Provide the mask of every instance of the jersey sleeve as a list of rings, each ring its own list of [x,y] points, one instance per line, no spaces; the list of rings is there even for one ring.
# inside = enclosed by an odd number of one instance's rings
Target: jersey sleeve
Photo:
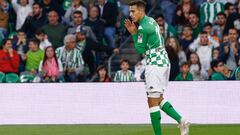
[[[132,35],[132,37],[134,41],[135,48],[137,52],[138,53],[142,54],[145,53],[146,49],[146,46],[145,48],[147,41],[147,33],[141,28],[139,28],[137,33]],[[141,27],[140,25],[139,27]]]

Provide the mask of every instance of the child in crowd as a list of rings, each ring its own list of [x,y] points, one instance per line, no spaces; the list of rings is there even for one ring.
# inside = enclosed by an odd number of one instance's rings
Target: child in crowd
[[[213,48],[212,53],[212,59],[214,60],[219,59],[219,57],[220,51],[218,47],[217,48]]]
[[[42,29],[38,29],[37,31],[36,29],[35,36],[39,41],[40,39],[40,43],[39,47],[41,50],[45,50],[48,46],[52,46],[53,45],[49,42],[48,37]]]
[[[19,72],[23,72],[25,69],[25,64],[24,60],[26,59],[26,54],[28,50],[27,39],[25,32],[21,30],[17,31],[17,39],[18,40],[14,41],[13,45],[13,49],[16,50],[20,58]]]
[[[27,52],[26,59],[26,69],[24,70],[29,71],[33,74],[36,74],[38,71],[39,65],[42,60],[43,60],[44,54],[43,49],[42,51],[39,47],[40,41],[38,39],[34,38],[32,39],[30,39],[29,44],[29,51]]]
[[[125,59],[122,59],[120,62],[120,66],[121,70],[117,71],[114,78],[114,82],[131,82],[135,81],[133,72],[130,70],[129,69],[129,60]]]
[[[184,62],[181,66],[181,70],[180,68],[181,71],[180,72],[175,79],[175,81],[193,81],[193,77],[191,73],[190,72],[190,67],[188,62]]]
[[[107,67],[104,65],[99,65],[97,69],[97,75],[98,75],[96,79],[95,78],[94,82],[111,82],[111,78],[109,76],[107,71]]]
[[[211,80],[226,80],[228,79],[224,76],[224,72],[225,68],[224,70],[224,64],[222,60],[216,59],[218,60],[213,60],[211,63],[211,67],[213,71],[212,75],[211,76]]]
[[[189,61],[190,65],[190,73],[192,74],[194,82],[195,81],[201,81],[206,80],[208,79],[208,75],[207,73],[202,71],[201,66],[200,60],[198,54],[194,52],[195,53],[191,53]]]

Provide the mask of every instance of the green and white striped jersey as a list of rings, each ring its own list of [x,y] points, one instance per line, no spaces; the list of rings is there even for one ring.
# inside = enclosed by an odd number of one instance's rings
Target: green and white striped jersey
[[[215,19],[216,21],[217,14],[221,12],[224,12],[224,7],[223,3],[217,2],[217,0],[216,1],[212,3],[208,2],[203,3],[203,4],[200,9],[200,19],[202,24],[203,24],[207,22],[213,23],[214,21]]]
[[[136,51],[141,54],[145,53],[146,57],[146,61],[147,65],[156,65],[160,67],[168,67],[170,64],[166,50],[165,51],[164,39],[160,33],[160,31],[159,27],[157,23],[153,18],[146,16],[145,16],[139,21],[139,25],[138,30],[136,34],[132,35],[132,37],[134,41]]]
[[[71,68],[76,69],[82,66],[83,66],[84,62],[80,51],[78,49],[74,48],[73,50],[69,51],[68,52],[65,48],[65,46],[61,47],[60,47],[56,49],[56,55],[58,59],[62,62],[63,68],[64,70],[68,68]]]
[[[128,70],[125,74],[122,70],[118,70],[120,71],[117,71],[114,78],[114,82],[131,82],[135,81],[134,75],[132,71]]]

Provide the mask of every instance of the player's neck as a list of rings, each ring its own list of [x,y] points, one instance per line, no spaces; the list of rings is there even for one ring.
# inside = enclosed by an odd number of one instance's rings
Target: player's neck
[[[143,13],[145,14],[142,14],[138,22],[141,22],[145,16],[147,14]]]

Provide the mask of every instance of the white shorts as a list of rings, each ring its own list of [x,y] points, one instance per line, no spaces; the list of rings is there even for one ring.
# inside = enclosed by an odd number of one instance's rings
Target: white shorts
[[[170,67],[160,67],[153,65],[147,65],[145,71],[145,86],[147,94],[148,97],[155,98],[159,98],[161,94],[163,94],[167,87],[169,79],[170,71]]]

